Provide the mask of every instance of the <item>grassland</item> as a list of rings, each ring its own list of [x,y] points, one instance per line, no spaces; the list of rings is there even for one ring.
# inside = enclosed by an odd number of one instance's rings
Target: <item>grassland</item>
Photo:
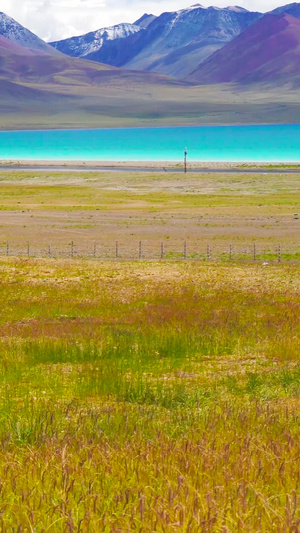
[[[170,532],[213,533],[264,532],[295,533],[300,530],[299,474],[300,368],[300,265],[292,261],[279,264],[244,262],[143,261],[127,262],[2,256],[0,260],[0,532],[66,533]],[[292,259],[297,258],[299,243],[299,219],[294,217],[299,201],[299,174],[271,175],[189,174],[185,177],[169,173],[38,173],[9,171],[0,175],[0,225],[2,250],[8,240],[21,246],[29,240],[36,251],[50,242],[61,244],[74,240],[90,249],[95,240],[104,247],[117,238],[128,248],[142,238],[149,248],[162,240],[179,245],[184,238],[198,249],[209,240],[214,247],[245,246],[251,241],[273,247],[280,237],[285,247],[293,250]]]
[[[299,268],[293,266],[229,265],[202,265],[190,263],[99,263],[84,261],[26,260],[9,258],[0,261],[0,326],[1,346],[0,428],[1,458],[0,526],[3,531],[87,531],[91,532],[160,531],[224,532],[251,531],[298,531],[300,517],[299,500],[299,460],[300,326],[299,297],[300,281]]]

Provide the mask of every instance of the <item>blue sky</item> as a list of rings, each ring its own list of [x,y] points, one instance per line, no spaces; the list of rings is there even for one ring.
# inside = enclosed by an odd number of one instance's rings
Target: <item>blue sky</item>
[[[158,15],[164,11],[172,11],[187,7],[197,2],[197,0],[80,0],[1,0],[0,10],[18,20],[22,24],[44,39],[49,40],[60,39],[74,35],[79,35],[103,27],[123,22],[133,22],[146,12]],[[231,5],[237,4],[250,10],[267,11],[288,2],[282,2],[274,0],[234,0]],[[230,0],[213,0],[213,5],[221,7],[230,5]],[[201,4],[206,7],[212,4],[203,0]]]

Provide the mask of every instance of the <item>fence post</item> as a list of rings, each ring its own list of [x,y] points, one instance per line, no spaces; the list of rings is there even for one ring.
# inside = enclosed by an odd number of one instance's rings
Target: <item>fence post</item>
[[[73,259],[74,253],[74,243],[72,240],[71,245],[71,256]]]
[[[230,256],[230,261],[232,261],[233,251],[233,247],[231,243],[230,246],[230,254],[229,252]]]
[[[254,243],[253,252],[253,256],[254,262],[255,262],[257,258],[256,243]]]
[[[139,241],[139,259],[142,259],[142,241]]]
[[[278,244],[278,263],[281,263],[281,244]]]
[[[30,254],[30,245],[28,241],[27,243],[27,255],[29,258]]]
[[[9,253],[9,244],[7,241],[6,248],[6,254],[8,257]]]
[[[187,257],[187,243],[185,240],[184,245],[184,258],[186,261]]]
[[[161,243],[161,259],[164,259],[164,243]]]
[[[116,258],[120,257],[119,256],[119,248],[118,241],[116,241],[116,251],[115,249],[116,253]]]
[[[209,262],[211,255],[210,250],[210,246],[208,243],[207,248],[207,259]]]
[[[93,254],[94,258],[96,258],[96,243],[94,243],[94,247]]]
[[[51,257],[51,247],[49,244],[48,249],[48,255],[50,259]]]

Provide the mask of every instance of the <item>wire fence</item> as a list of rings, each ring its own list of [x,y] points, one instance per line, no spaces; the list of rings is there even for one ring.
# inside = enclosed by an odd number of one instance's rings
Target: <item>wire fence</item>
[[[49,244],[43,246],[29,243],[17,244],[8,242],[0,245],[0,256],[13,257],[52,258],[60,259],[67,258],[126,261],[143,260],[170,260],[201,261],[205,262],[209,261],[226,262],[232,261],[239,262],[264,262],[277,263],[300,262],[300,246],[295,245],[291,246],[279,244],[275,246],[256,243],[251,243],[247,246],[242,246],[231,244],[227,246],[214,243],[171,242],[159,242],[143,240],[132,243],[124,242],[117,240],[109,244],[98,242],[92,244],[70,242],[64,245]]]

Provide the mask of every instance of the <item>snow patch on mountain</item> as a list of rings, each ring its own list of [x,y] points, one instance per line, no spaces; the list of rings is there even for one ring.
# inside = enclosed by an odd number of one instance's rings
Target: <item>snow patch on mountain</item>
[[[51,45],[62,52],[72,56],[81,57],[87,56],[100,50],[106,42],[118,39],[124,39],[135,33],[142,31],[141,27],[130,23],[121,23],[121,24],[100,29],[81,36],[78,36],[60,41],[53,42]]]
[[[200,9],[206,10],[208,11],[213,10],[218,11],[222,11],[226,10],[227,11],[231,11],[239,13],[245,13],[249,12],[248,10],[242,7],[238,6],[229,6],[225,8],[224,7],[212,6],[206,7],[201,4],[198,3],[193,5],[188,8],[180,9],[182,10],[177,11],[177,13],[182,12],[187,12]]]

